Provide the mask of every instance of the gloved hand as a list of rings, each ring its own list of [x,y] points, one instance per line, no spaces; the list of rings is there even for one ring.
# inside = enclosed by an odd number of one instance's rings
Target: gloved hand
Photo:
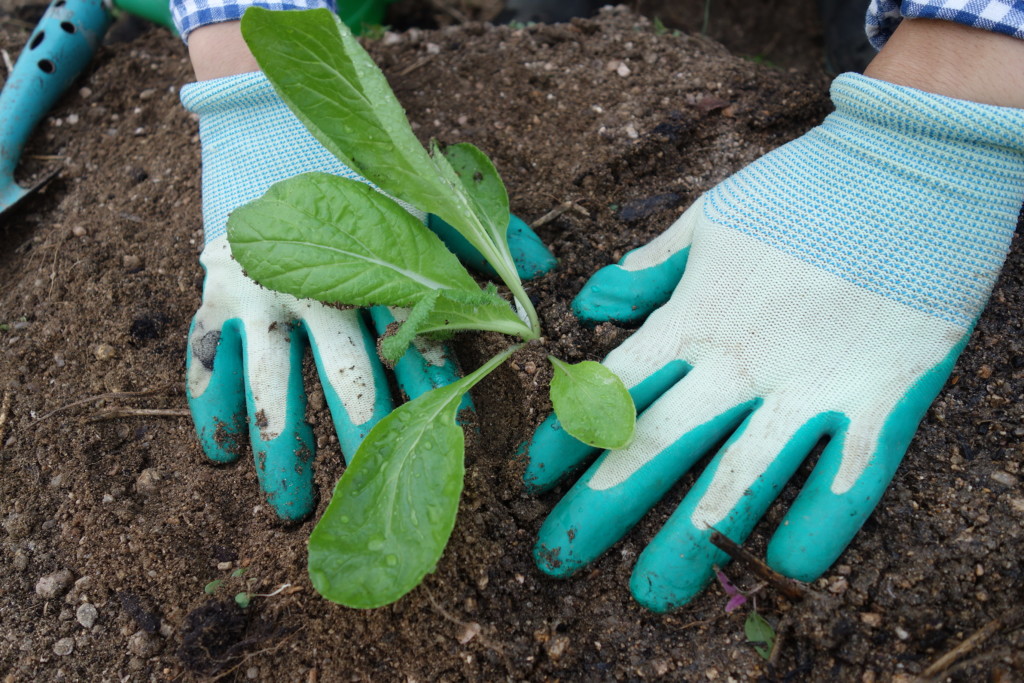
[[[726,442],[637,561],[630,584],[637,601],[663,612],[689,602],[728,558],[708,541],[713,528],[741,543],[821,437],[830,440],[805,485],[768,544],[768,564],[785,575],[807,581],[817,578],[837,559],[880,499],[924,414],[949,375],[989,295],[1006,254],[1024,195],[1024,110],[972,104],[848,73],[834,80],[831,93],[837,109],[819,127],[761,159],[705,194],[661,236],[594,275],[573,304],[576,314],[587,321],[640,319],[658,306],[643,326],[604,361],[631,389],[640,414],[634,443],[622,451],[604,452],[556,506],[541,528],[534,556],[543,572],[565,577],[591,562],[618,540],[699,460],[725,438]],[[538,429],[528,446],[527,486],[544,491],[586,462],[592,450],[567,436],[552,417]]]
[[[185,107],[199,115],[203,160],[203,215],[206,242],[200,260],[206,272],[202,304],[195,316],[188,336],[187,395],[200,442],[208,457],[217,462],[232,462],[244,451],[244,432],[248,431],[260,484],[276,513],[285,520],[299,520],[314,510],[312,427],[304,421],[306,402],[301,366],[307,343],[311,349],[344,456],[350,458],[365,435],[393,406],[384,371],[378,359],[372,323],[381,334],[401,311],[375,308],[371,322],[363,311],[343,310],[266,289],[246,277],[238,263],[232,259],[225,233],[229,211],[262,195],[275,182],[307,171],[321,171],[364,180],[323,148],[284,105],[262,73],[251,73],[187,85],[180,94]],[[418,341],[394,367],[398,383],[410,398],[458,378],[458,369],[442,345]],[[548,271],[556,262],[536,236],[521,221],[510,229],[511,246],[530,275]],[[426,222],[426,215],[406,207]]]

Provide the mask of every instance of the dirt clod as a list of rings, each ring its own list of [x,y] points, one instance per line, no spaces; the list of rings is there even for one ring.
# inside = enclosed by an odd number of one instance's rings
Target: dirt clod
[[[45,599],[51,599],[59,597],[65,593],[70,587],[73,581],[73,573],[65,568],[56,572],[41,577],[36,584],[35,589],[36,594]]]

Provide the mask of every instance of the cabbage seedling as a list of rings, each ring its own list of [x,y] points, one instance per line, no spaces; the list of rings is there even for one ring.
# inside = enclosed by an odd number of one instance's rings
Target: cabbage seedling
[[[242,34],[274,89],[325,148],[376,186],[322,173],[303,174],[276,184],[261,198],[231,213],[227,233],[233,254],[251,278],[267,287],[299,297],[352,306],[390,306],[410,309],[401,325],[381,343],[381,353],[391,362],[401,357],[417,334],[443,337],[460,330],[493,330],[528,342],[541,336],[538,316],[520,280],[505,236],[510,217],[508,195],[496,169],[484,153],[468,143],[443,148],[433,141],[428,152],[415,136],[385,77],[343,23],[329,10],[275,12],[251,7],[242,19]],[[309,542],[309,571],[314,587],[328,599],[352,607],[368,608],[389,604],[414,588],[437,564],[453,528],[464,477],[464,437],[455,417],[464,394],[519,347],[511,346],[462,379],[399,407],[374,427],[353,456]],[[587,362],[571,365],[553,359],[552,402],[565,431],[596,447],[622,448],[632,440],[636,412],[622,381],[598,363]],[[518,313],[492,284],[482,288],[438,237],[395,200],[442,218],[484,257],[511,295]]]

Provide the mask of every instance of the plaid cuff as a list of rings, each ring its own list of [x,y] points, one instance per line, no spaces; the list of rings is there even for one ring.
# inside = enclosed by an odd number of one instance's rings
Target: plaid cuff
[[[951,21],[973,27],[1005,34],[1024,40],[1024,3],[1007,0],[897,0],[871,0],[866,17],[866,30],[869,40],[876,49],[881,48],[903,18],[931,18]]]
[[[228,21],[239,20],[248,7],[256,6],[272,10],[309,9],[326,8],[336,12],[336,0],[171,0],[170,4],[173,20],[183,40],[187,43],[188,34],[193,30],[204,25]]]

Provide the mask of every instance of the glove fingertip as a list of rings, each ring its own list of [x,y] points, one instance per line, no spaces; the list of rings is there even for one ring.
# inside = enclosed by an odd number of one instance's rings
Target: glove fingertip
[[[208,459],[219,464],[225,464],[235,462],[245,450],[247,425],[244,420],[232,419],[228,422],[223,421],[216,418],[206,418],[198,417],[194,407],[192,413],[197,435],[203,450]]]
[[[581,321],[593,324],[609,321],[632,323],[641,321],[654,310],[668,301],[683,275],[688,257],[689,248],[678,252],[659,264],[640,270],[630,271],[617,264],[606,266],[595,273],[572,302],[572,310]]]
[[[529,280],[540,276],[554,269],[558,264],[558,260],[547,247],[536,233],[519,217],[511,215],[507,233],[509,246],[520,278],[524,280]]]
[[[312,513],[315,506],[315,496],[312,464],[315,454],[311,429],[307,426],[295,429],[291,434],[285,433],[271,441],[253,443],[253,453],[259,482],[267,501],[280,519],[287,522],[300,521]]]

